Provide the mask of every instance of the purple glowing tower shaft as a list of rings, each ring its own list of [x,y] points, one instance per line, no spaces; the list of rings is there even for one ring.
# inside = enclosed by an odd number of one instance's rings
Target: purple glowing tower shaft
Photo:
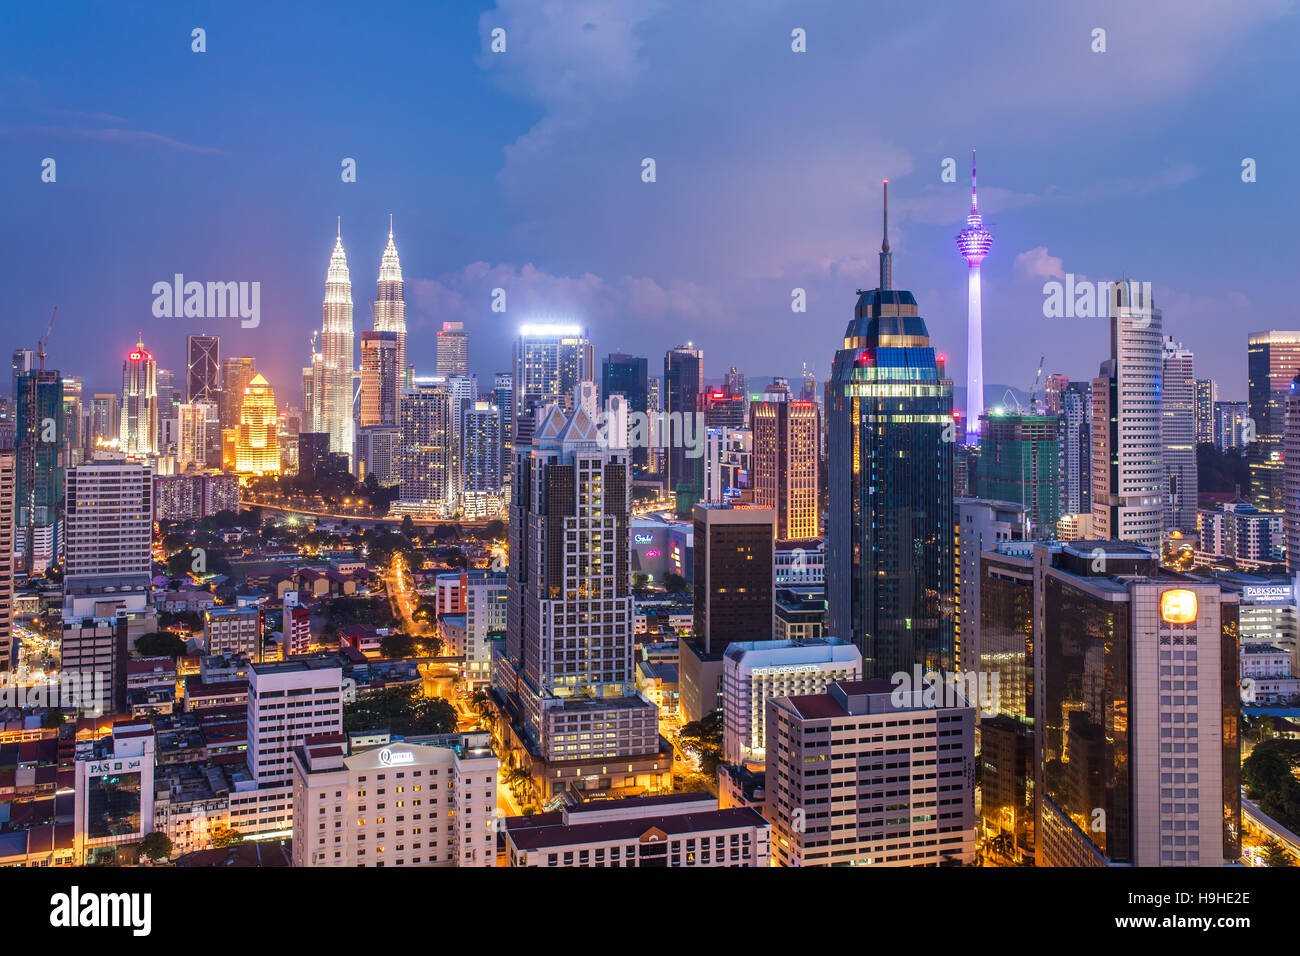
[[[966,444],[978,444],[980,432],[980,419],[983,413],[982,310],[981,264],[991,248],[993,236],[984,226],[977,202],[975,154],[972,150],[972,203],[966,226],[956,238],[958,250],[968,263],[968,336],[967,351]]]

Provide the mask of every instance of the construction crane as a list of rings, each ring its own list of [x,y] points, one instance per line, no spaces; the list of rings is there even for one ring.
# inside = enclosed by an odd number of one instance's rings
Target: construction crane
[[[43,372],[45,368],[46,348],[47,344],[51,335],[55,317],[57,314],[57,305],[53,309],[44,337],[38,340],[37,347],[37,356],[39,360],[39,369]]]
[[[1033,413],[1037,411],[1037,404],[1036,393],[1040,382],[1042,378],[1042,374],[1045,362],[1045,355],[1040,355],[1040,359],[1037,370],[1036,376],[1033,384],[1029,392],[1029,398],[1030,412]]]

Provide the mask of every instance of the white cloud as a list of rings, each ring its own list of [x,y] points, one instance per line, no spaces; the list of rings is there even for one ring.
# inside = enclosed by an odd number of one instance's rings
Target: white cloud
[[[1013,270],[1017,273],[1032,278],[1064,278],[1063,262],[1061,258],[1049,255],[1046,246],[1040,246],[1017,254],[1013,261]]]

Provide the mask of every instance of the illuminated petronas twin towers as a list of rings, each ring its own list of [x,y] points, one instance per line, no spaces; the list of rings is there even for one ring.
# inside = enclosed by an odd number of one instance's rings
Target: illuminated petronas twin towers
[[[350,455],[354,452],[355,344],[350,274],[342,241],[341,218],[327,273],[320,352],[313,356],[311,405],[314,431],[328,433],[330,451]],[[388,242],[382,256],[374,313],[374,331],[395,333],[397,340],[397,367],[403,380],[407,379],[404,283],[390,219]]]

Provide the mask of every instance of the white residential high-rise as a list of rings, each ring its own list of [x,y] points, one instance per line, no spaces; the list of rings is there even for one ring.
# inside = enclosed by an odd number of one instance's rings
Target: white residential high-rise
[[[392,332],[396,338],[396,351],[397,389],[409,386],[406,347],[407,334],[405,314],[404,285],[400,262],[393,238],[391,214],[387,246],[383,252],[377,288],[377,297],[374,307],[374,331],[379,332]]]
[[[1164,529],[1166,533],[1176,530],[1190,535],[1196,531],[1198,487],[1196,452],[1196,384],[1193,352],[1174,341],[1172,337],[1165,337],[1163,344],[1161,399],[1161,429],[1166,486],[1164,498]]]
[[[1100,539],[1136,542],[1159,554],[1161,550],[1165,479],[1161,433],[1162,315],[1151,300],[1150,283],[1122,281],[1109,284],[1108,308],[1112,329],[1112,353],[1093,383],[1092,472],[1092,507],[1094,535]]]
[[[345,252],[341,243],[341,226],[329,263],[323,311],[323,327],[321,341],[322,370],[321,409],[313,418],[315,430],[330,434],[330,452],[346,454],[350,457],[353,453],[353,386],[354,352],[353,311],[350,277]]]

